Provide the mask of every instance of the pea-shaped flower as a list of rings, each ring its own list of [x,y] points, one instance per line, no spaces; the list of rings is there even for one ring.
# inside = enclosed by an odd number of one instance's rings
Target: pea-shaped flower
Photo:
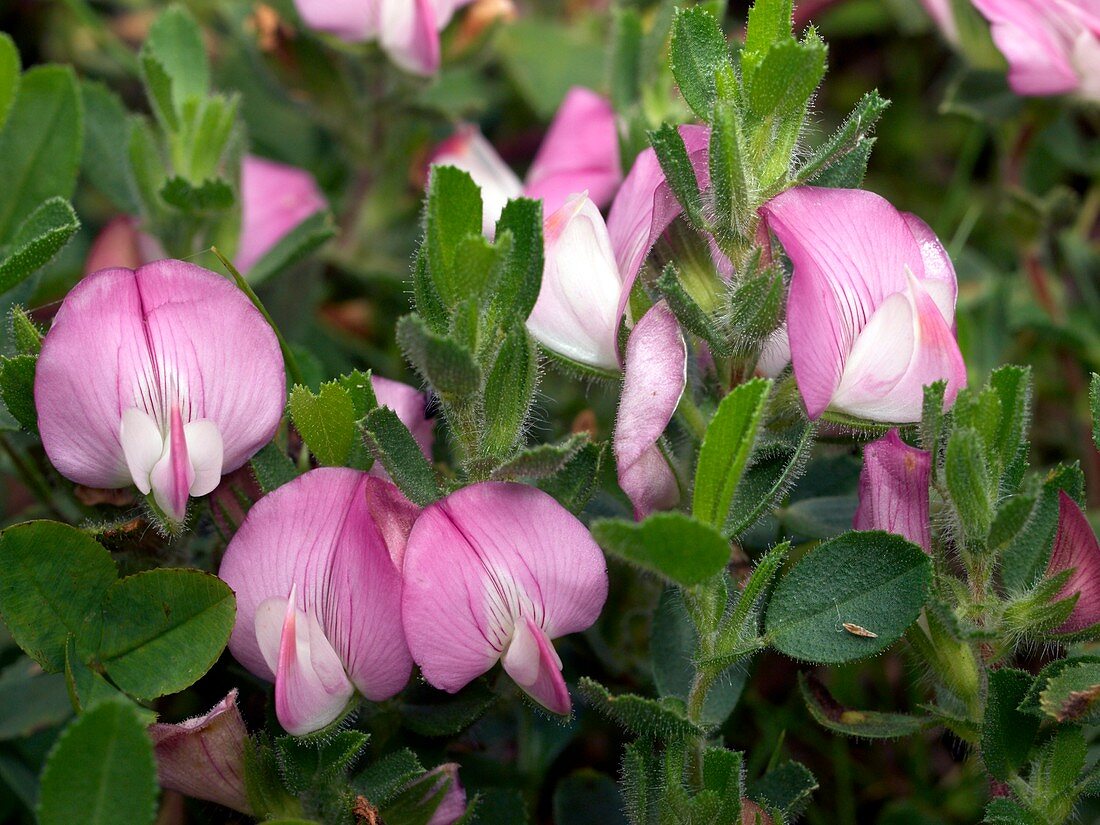
[[[946,380],[945,405],[950,405],[966,382],[965,365],[952,330],[957,287],[955,273],[947,253],[930,228],[917,217],[900,212],[882,198],[868,191],[797,187],[779,194],[760,209],[794,266],[786,314],[794,374],[810,418],[818,418],[827,408],[873,421],[903,423],[920,420],[924,386]]]
[[[216,487],[222,475],[240,467],[275,435],[285,403],[284,362],[273,330],[244,294],[226,279],[193,264],[166,259],[132,269],[105,269],[84,278],[66,297],[43,344],[36,371],[35,400],[42,443],[55,468],[72,481],[95,488],[119,488],[134,484],[144,494],[152,493],[157,504],[171,520],[183,520],[189,496],[204,496]]]
[[[859,481],[859,505],[854,517],[853,527],[858,530],[881,530],[897,534],[920,546],[928,553],[932,549],[929,518],[929,492],[932,454],[904,443],[895,428],[884,437],[866,445],[863,454],[864,462]]]
[[[552,639],[588,628],[595,622],[607,596],[608,580],[604,557],[582,523],[545,492],[522,485],[490,482],[468,486],[425,508],[411,530],[404,558],[402,616],[410,650],[425,679],[435,687],[454,693],[501,661],[506,672],[534,700],[556,714],[568,714],[572,705]]]
[[[413,509],[387,481],[350,469],[324,468],[311,471],[257,501],[227,548],[218,575],[236,592],[237,618],[228,646],[234,657],[252,673],[275,683],[276,715],[287,732],[298,735],[314,732],[337,719],[357,691],[371,701],[393,697],[407,682],[412,664],[402,629],[400,615],[401,581],[398,566]]]
[[[1059,491],[1059,507],[1058,526],[1046,573],[1050,577],[1066,570],[1072,571],[1068,580],[1055,599],[1071,598],[1076,595],[1077,599],[1069,616],[1054,632],[1062,634],[1071,634],[1091,628],[1100,623],[1100,544],[1085,514],[1072,498],[1063,491]]]

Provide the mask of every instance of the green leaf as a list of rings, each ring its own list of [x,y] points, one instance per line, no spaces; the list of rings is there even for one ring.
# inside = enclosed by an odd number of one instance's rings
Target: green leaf
[[[952,434],[946,451],[945,474],[946,483],[960,524],[966,537],[976,544],[985,540],[990,531],[994,514],[994,495],[988,466],[985,459],[982,440],[977,431],[969,428],[956,428]]]
[[[489,688],[484,679],[477,679],[455,694],[447,695],[422,685],[416,685],[402,693],[401,719],[404,726],[418,735],[429,737],[439,737],[456,735],[479,719],[497,700],[497,694]]]
[[[29,659],[21,657],[0,671],[0,741],[29,737],[36,732],[59,725],[67,720],[73,712],[64,677],[59,674],[44,674],[38,665]]]
[[[728,356],[732,351],[724,333],[718,329],[720,321],[703,310],[689,294],[683,284],[674,264],[670,262],[664,268],[655,285],[657,291],[666,301],[679,322],[690,332],[704,340],[716,355]]]
[[[538,374],[538,352],[534,341],[522,322],[517,319],[508,331],[486,380],[485,397],[488,402],[485,408],[485,429],[483,435],[483,445],[490,455],[509,455],[522,438],[529,411],[534,398]]]
[[[4,181],[4,196],[0,201],[0,242],[8,243],[21,223],[44,202],[54,197],[69,199],[74,191],[83,141],[82,107],[75,75],[71,67],[42,66],[29,69],[23,76],[19,92],[5,128],[0,135],[0,180]]]
[[[34,521],[10,527],[0,535],[0,568],[5,572],[0,578],[0,613],[17,644],[46,670],[61,671],[65,668],[66,640],[70,634],[79,635],[87,617],[98,609],[117,576],[114,562],[108,552],[89,535],[73,527],[51,521]]]
[[[49,262],[68,242],[80,227],[80,222],[69,203],[61,197],[53,197],[42,203],[21,223],[12,240],[4,250],[0,266],[0,293],[10,290]]]
[[[137,215],[141,213],[141,206],[130,164],[129,148],[133,123],[120,97],[102,83],[83,79],[80,87],[85,119],[85,143],[82,164],[82,172],[88,181],[102,194],[111,200],[115,207],[124,214]]]
[[[86,710],[105,699],[121,696],[119,690],[113,686],[98,672],[92,669],[93,654],[79,651],[77,637],[70,635],[66,645],[65,681],[72,706],[81,711]],[[97,626],[96,634],[100,632],[101,626]],[[98,646],[98,637],[94,642]]]
[[[735,491],[751,455],[773,382],[766,379],[755,379],[737,387],[723,399],[708,426],[700,448],[695,477],[693,507],[694,517],[720,529],[726,522]]]
[[[551,495],[567,509],[578,515],[587,505],[596,491],[605,450],[605,443],[594,444],[590,443],[581,448],[559,471],[537,481],[536,486]]]
[[[5,125],[9,114],[17,96],[20,83],[20,77],[21,65],[19,52],[12,39],[7,33],[0,32],[0,131]]]
[[[146,732],[145,723],[132,703],[119,699],[101,703],[73,721],[60,736],[47,758],[42,775],[37,815],[40,825],[108,825],[154,823],[158,790],[153,745]]]
[[[741,118],[735,96],[738,82],[731,68],[727,67],[716,75],[715,83],[717,95],[710,113],[712,126],[709,141],[709,165],[718,223],[723,230],[735,236],[740,235],[752,204],[755,177],[748,161],[741,125]]]
[[[897,640],[917,617],[926,600],[931,581],[931,566],[928,556],[917,546],[896,535],[880,532],[852,532],[820,545],[805,556],[776,587],[766,613],[767,640],[783,653],[801,660],[824,663],[841,663],[877,654]],[[845,623],[875,636],[864,635],[845,629]]]
[[[262,491],[268,493],[295,479],[299,475],[293,461],[273,442],[265,446],[251,459],[250,466]]]
[[[730,518],[723,532],[730,536],[738,536],[756,524],[765,513],[784,497],[804,471],[813,447],[816,427],[811,423],[797,425],[794,439],[769,445],[746,473],[736,492],[733,504],[730,510]]]
[[[37,357],[32,355],[20,355],[8,358],[0,357],[0,395],[6,408],[29,433],[37,434],[37,418],[33,392]]]
[[[845,707],[835,700],[821,681],[811,674],[801,672],[798,677],[800,690],[804,701],[813,718],[824,727],[832,731],[850,736],[871,739],[893,739],[917,733],[933,724],[933,720],[926,717],[917,717],[903,714],[856,710]]]
[[[228,182],[219,178],[205,180],[197,186],[180,176],[174,176],[165,181],[159,192],[160,198],[167,204],[186,213],[202,215],[224,211],[233,206],[235,198],[232,188]]]
[[[295,795],[305,793],[316,781],[332,778],[338,775],[343,779],[343,774],[365,748],[370,737],[367,733],[356,730],[337,730],[319,741],[295,736],[282,736],[275,740],[275,753],[286,788]]]
[[[130,140],[128,148],[128,155],[143,215],[148,218],[157,218],[165,211],[165,205],[159,195],[167,177],[167,171],[157,138],[147,119],[134,117],[131,120]]]
[[[245,273],[249,282],[255,285],[262,283],[309,256],[337,233],[331,214],[327,211],[321,211],[313,214],[301,222],[285,235],[270,249]]]
[[[615,5],[612,10],[612,29],[609,67],[611,100],[616,111],[624,112],[637,103],[641,98],[642,62],[644,34],[641,16],[636,9]]]
[[[696,6],[687,9],[677,8],[673,23],[670,53],[670,66],[684,99],[701,120],[709,121],[716,98],[715,79],[716,73],[728,67],[732,69],[727,41],[715,17],[704,8]]]
[[[988,384],[1000,399],[1000,415],[996,421],[992,444],[994,453],[997,457],[1002,479],[1002,491],[1006,492],[1015,488],[1026,466],[1028,444],[1027,439],[1027,429],[1030,419],[1031,397],[1031,375],[1029,367],[1007,365],[994,370]]]
[[[37,356],[40,352],[43,339],[43,333],[27,312],[22,306],[16,305],[11,308],[12,334],[17,352],[20,354]]]
[[[1039,719],[1017,710],[1032,683],[1033,677],[1026,672],[1009,668],[1004,668],[990,673],[987,700],[981,727],[981,752],[987,770],[994,778],[1004,781],[1027,761],[1039,724]]]
[[[507,233],[511,234],[512,242],[495,288],[493,303],[495,314],[499,319],[514,316],[526,320],[535,305],[540,291],[544,264],[543,220],[542,201],[526,198],[517,198],[507,203],[496,225],[496,237],[501,238]]]
[[[702,229],[707,226],[702,209],[702,198],[696,174],[682,137],[675,126],[665,123],[659,129],[649,132],[649,139],[671,190],[684,209],[685,215],[695,227]]]
[[[1079,661],[1047,679],[1046,684],[1040,695],[1040,704],[1042,711],[1060,723],[1087,723],[1095,720],[1098,709],[1097,704],[1100,699],[1100,662],[1083,662]]]
[[[393,410],[383,406],[372,411],[366,416],[365,431],[375,457],[387,471],[393,481],[411,501],[423,507],[437,500],[441,493],[432,467],[424,457],[417,442]]]
[[[438,293],[446,305],[454,306],[465,294],[456,276],[456,254],[462,241],[469,236],[480,236],[482,231],[482,200],[480,190],[469,174],[454,167],[446,166],[434,166],[431,171],[425,209],[426,228],[424,242],[427,257],[428,271]]]
[[[822,177],[826,170],[840,163],[852,153],[858,153],[855,165],[865,169],[870,150],[865,145],[873,140],[869,137],[877,122],[890,103],[879,95],[877,89],[865,94],[836,133],[811,154],[793,175],[796,181],[802,184]],[[834,172],[831,177],[835,178],[848,175],[841,172]],[[846,165],[851,166],[853,162],[849,161]]]
[[[1064,671],[1083,665],[1100,665],[1100,656],[1082,655],[1069,657],[1054,660],[1043,667],[1035,677],[1028,691],[1018,705],[1020,712],[1041,718],[1046,714],[1040,704],[1041,695],[1046,689],[1052,679],[1058,676]]]
[[[1017,802],[1008,798],[997,798],[991,800],[986,807],[983,820],[984,825],[1048,825],[1045,820],[1029,811]]]
[[[814,186],[832,188],[857,188],[861,186],[866,174],[871,154],[878,138],[867,137],[853,149],[827,168],[822,170],[808,179],[809,184]]]
[[[589,677],[582,677],[578,683],[578,690],[586,702],[607,718],[638,736],[653,736],[669,742],[703,735],[703,731],[687,719],[682,710],[682,704],[674,700],[656,701],[631,694],[612,695],[605,687]]]
[[[792,0],[756,0],[748,13],[746,34],[744,48],[746,52],[757,52],[766,51],[772,44],[784,42],[792,39]]]
[[[660,696],[676,698],[687,703],[696,670],[693,663],[698,654],[698,634],[688,614],[679,590],[674,587],[667,587],[662,594],[654,617],[650,647],[654,681]],[[729,667],[720,675],[707,695],[700,719],[701,723],[708,726],[720,726],[737,705],[748,677],[748,668],[740,661]]]
[[[103,625],[98,657],[108,676],[122,690],[141,699],[149,699],[183,690],[204,675],[216,661],[225,647],[235,620],[235,599],[229,587],[216,576],[196,570],[159,568],[132,575],[115,583],[108,592],[103,608]]]
[[[140,55],[147,88],[152,103],[170,130],[174,132],[187,102],[205,99],[210,89],[210,68],[200,28],[188,11],[179,6],[171,6],[159,15],[152,25]]]
[[[594,538],[606,552],[659,575],[671,582],[687,587],[701,584],[724,570],[730,559],[730,543],[713,527],[679,512],[664,512],[652,515],[640,523],[622,520],[602,519],[592,523],[591,530]]]
[[[297,384],[289,395],[288,410],[295,427],[320,463],[329,466],[345,466],[358,437],[356,411],[350,393],[339,383],[334,381],[322,385],[318,394],[314,394],[307,388]]]
[[[418,316],[409,314],[398,320],[396,333],[398,343],[411,363],[421,375],[447,402],[464,401],[480,391],[481,371],[473,356],[466,350],[452,341],[430,330]]]
[[[763,56],[758,65],[748,59],[744,62],[746,94],[749,109],[760,119],[774,114],[783,117],[802,111],[824,75],[827,47],[812,29],[803,42],[790,39],[774,44]]]
[[[1060,465],[1048,473],[1043,480],[1033,507],[1025,523],[1008,542],[1001,554],[1001,575],[1006,588],[1012,591],[1026,591],[1043,573],[1046,567],[1058,522],[1058,493],[1063,490],[1076,500],[1081,502],[1084,490],[1084,477],[1079,465]]]
[[[401,749],[376,761],[352,778],[351,785],[354,790],[365,797],[373,806],[380,807],[386,805],[398,796],[407,786],[426,772],[415,753],[408,749]]]
[[[720,809],[714,821],[725,823],[742,823],[742,798],[744,794],[742,778],[744,767],[744,759],[743,754],[718,747],[707,747],[703,755],[703,785],[706,790],[718,795],[720,802]]]
[[[571,87],[579,86],[597,90],[604,85],[604,38],[594,27],[565,24],[547,16],[530,15],[501,28],[497,49],[504,69],[519,93],[537,115],[547,122],[552,118]]]
[[[491,479],[501,481],[513,481],[523,479],[540,479],[552,476],[564,470],[569,463],[588,443],[588,434],[583,432],[573,434],[559,444],[542,444],[523,449],[513,457],[493,470]]]
[[[818,782],[810,771],[801,763],[788,761],[770,770],[756,782],[750,785],[749,796],[769,808],[777,809],[792,819],[798,816],[808,804],[811,795],[818,787]]]

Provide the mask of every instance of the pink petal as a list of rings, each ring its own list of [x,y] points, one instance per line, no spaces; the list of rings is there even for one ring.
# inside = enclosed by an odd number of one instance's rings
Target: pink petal
[[[345,673],[340,658],[325,636],[317,621],[295,607],[296,590],[293,586],[287,604],[279,649],[275,685],[276,714],[282,727],[293,735],[303,735],[319,730],[337,719],[354,694],[354,688]]]
[[[475,126],[466,124],[462,126],[449,138],[438,146],[431,159],[431,165],[452,166],[468,173],[480,188],[483,202],[483,231],[489,238],[494,236],[496,223],[508,201],[523,195],[523,186],[519,179]]]
[[[235,262],[241,272],[246,273],[284,237],[307,218],[326,208],[326,202],[313,177],[304,170],[251,155],[244,157],[241,170],[242,222],[239,247]]]
[[[189,493],[194,477],[194,472],[188,452],[183,421],[177,404],[172,404],[169,416],[169,433],[166,439],[167,449],[160,460],[154,467],[150,477],[151,485],[157,505],[174,521],[182,521],[185,514]]]
[[[1083,26],[1060,0],[973,0],[973,4],[990,23],[993,41],[1009,63],[1009,82],[1015,92],[1022,95],[1054,95],[1074,92],[1081,83],[1072,61],[1073,43]]]
[[[432,461],[432,446],[434,442],[434,432],[435,420],[426,416],[427,395],[404,383],[372,375],[371,382],[379,406],[391,408],[413,435],[426,459]],[[387,478],[385,470],[376,464],[372,469],[372,474]]]
[[[349,42],[361,42],[376,37],[378,32],[378,0],[295,0],[295,5],[299,14],[307,26],[315,30],[331,34]]]
[[[760,211],[784,248],[794,267],[786,312],[794,373],[811,419],[825,411],[839,385],[846,361],[860,332],[886,298],[907,288],[906,268],[921,280],[925,275],[921,248],[903,217],[884,199],[867,191],[797,187],[782,193],[763,206]]]
[[[381,4],[380,43],[393,62],[410,73],[421,75],[430,75],[438,71],[440,64],[440,41],[438,32],[441,27],[437,22],[433,0],[375,0]]]
[[[441,31],[448,25],[457,10],[473,2],[473,0],[431,0],[434,7],[437,27]]]
[[[409,534],[420,513],[420,508],[408,500],[393,483],[387,480],[372,476],[365,481],[365,496],[367,508],[385,543],[387,550],[396,569],[401,571]]]
[[[958,44],[958,32],[951,6],[952,0],[921,0],[924,7],[944,36],[952,44]]]
[[[932,549],[929,522],[929,488],[932,456],[927,452],[904,444],[895,428],[883,438],[866,445],[864,449],[864,462],[859,485],[859,504],[852,526],[858,530],[882,530],[897,534],[920,546],[928,553]]]
[[[367,504],[368,475],[347,469],[321,468],[307,473],[256,502],[227,549],[218,573],[237,594],[237,619],[228,647],[240,663],[262,679],[274,680],[276,675],[271,665],[274,632],[265,629],[258,615],[261,605],[271,599],[285,599],[296,588],[296,610],[313,620],[339,658],[351,682],[367,698],[375,702],[395,695],[406,683],[412,666],[399,619],[401,582],[385,540]]]
[[[678,322],[663,300],[652,307],[635,326],[627,343],[623,386],[614,435],[614,449],[620,486],[633,503],[636,518],[640,519],[657,509],[668,509],[679,501],[679,492],[675,476],[656,444],[672,417],[686,386],[687,349]]]
[[[607,222],[609,235],[623,281],[623,290],[620,302],[619,317],[623,315],[636,277],[652,247],[682,210],[665,179],[654,151],[650,148],[640,153],[613,202]],[[686,125],[679,128],[700,185],[703,190],[709,187],[708,149],[709,129],[702,126]]]
[[[245,785],[245,745],[247,731],[237,706],[237,689],[232,689],[227,696],[205,715],[174,724],[160,723],[150,725],[148,732],[154,743],[160,786],[194,798],[215,802],[248,815],[252,814]]]
[[[98,235],[92,245],[85,262],[84,274],[88,275],[101,269],[121,267],[135,269],[143,264],[165,257],[163,249],[158,240],[139,230],[138,219],[128,216],[120,216],[111,220]]]
[[[458,775],[459,767],[458,763],[446,763],[428,772],[428,776],[434,776],[438,778],[431,788],[426,796],[430,797],[436,794],[444,783],[450,782],[442,800],[427,823],[427,825],[453,825],[461,819],[465,813],[467,804],[467,797]]]
[[[1059,491],[1059,518],[1058,527],[1047,571],[1047,577],[1070,568],[1074,571],[1057,598],[1064,599],[1076,593],[1080,595],[1069,617],[1056,631],[1063,633],[1074,633],[1100,622],[1100,545],[1083,511],[1064,491]]]
[[[409,647],[427,682],[452,694],[494,666],[517,634],[530,632],[529,619],[547,640],[586,629],[596,620],[606,598],[608,583],[604,558],[583,524],[545,492],[523,485],[488,482],[471,485],[426,508],[412,529],[405,556],[402,614]]]
[[[932,297],[944,318],[954,329],[954,323],[957,295],[957,278],[953,264],[945,248],[928,224],[914,214],[902,212],[901,216],[910,230],[920,249],[924,271],[920,282]]]
[[[525,195],[544,200],[544,216],[556,212],[572,195],[587,191],[593,202],[601,209],[608,205],[622,179],[615,114],[609,102],[599,95],[582,87],[573,87],[566,95],[533,161],[527,176]]]
[[[178,405],[184,424],[204,418],[216,426],[224,445],[223,472],[232,472],[272,438],[282,416],[285,399],[285,376],[282,355],[272,329],[244,295],[227,280],[192,264],[176,261],[159,261],[134,270],[105,269],[84,278],[66,297],[43,344],[36,372],[35,398],[43,444],[50,459],[62,474],[78,483],[101,488],[125,487],[132,481],[121,439],[123,413],[138,408],[155,420],[163,436],[168,434],[170,406]]]
[[[779,376],[791,361],[791,352],[787,326],[785,324],[778,329],[765,341],[757,364],[756,373],[764,377],[775,378]]]
[[[935,303],[919,281],[910,276],[909,290],[892,295],[882,303],[858,336],[845,366],[842,379],[831,400],[831,406],[842,412],[875,421],[906,423],[920,421],[923,403],[923,388],[941,379],[947,382],[944,403],[948,408],[966,382],[966,368],[955,338]]]
[[[611,371],[618,371],[617,335],[619,322],[618,307],[623,287],[603,219],[594,203],[583,194],[573,198],[546,219],[544,228],[545,264],[540,293],[527,322],[528,329],[537,340],[551,350],[579,363]]]

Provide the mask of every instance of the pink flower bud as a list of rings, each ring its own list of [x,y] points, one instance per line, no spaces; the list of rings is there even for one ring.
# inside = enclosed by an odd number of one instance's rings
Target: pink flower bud
[[[881,530],[897,534],[920,546],[928,553],[932,549],[929,520],[929,488],[932,456],[927,452],[904,444],[895,428],[885,437],[866,445],[864,449],[864,462],[859,481],[859,504],[852,526],[858,530]]]
[[[1078,593],[1078,599],[1066,621],[1057,629],[1057,633],[1074,633],[1100,623],[1100,545],[1084,513],[1068,494],[1059,490],[1059,514],[1058,525],[1050,560],[1046,572],[1047,577],[1066,570],[1073,570],[1069,579],[1056,599],[1067,599]]]

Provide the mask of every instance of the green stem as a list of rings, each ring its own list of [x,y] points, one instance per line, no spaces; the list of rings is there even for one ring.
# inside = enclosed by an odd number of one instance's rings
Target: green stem
[[[701,441],[705,435],[708,423],[706,418],[690,396],[690,390],[684,392],[677,407],[676,412],[685,426],[697,440]]]

